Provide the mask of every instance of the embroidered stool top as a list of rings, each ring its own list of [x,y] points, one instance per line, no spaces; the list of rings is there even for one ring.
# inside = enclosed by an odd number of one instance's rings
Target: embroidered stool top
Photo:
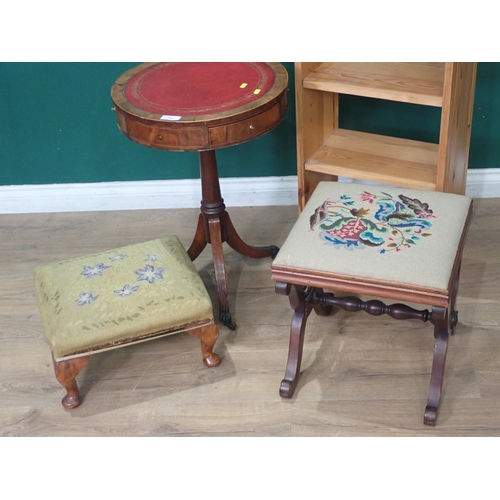
[[[272,265],[272,279],[279,281],[308,285],[315,280],[315,286],[369,294],[374,291],[380,296],[405,299],[415,302],[446,306],[451,284],[450,280],[454,266],[458,265],[457,256],[463,245],[473,202],[465,196],[431,191],[412,190],[404,188],[384,187],[352,183],[320,182],[306,205]]]
[[[175,235],[166,238],[128,246],[37,268],[34,275],[36,294],[47,339],[51,348],[55,361],[111,349],[129,343],[133,343],[199,326],[213,321],[212,303],[203,283],[180,241]]]

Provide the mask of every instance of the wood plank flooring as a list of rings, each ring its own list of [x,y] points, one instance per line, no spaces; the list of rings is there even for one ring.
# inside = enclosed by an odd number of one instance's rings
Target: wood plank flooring
[[[311,314],[306,334],[301,382],[292,400],[282,400],[277,393],[286,365],[291,310],[287,298],[276,294],[270,276],[271,259],[255,260],[244,258],[225,245],[230,306],[239,328],[234,333],[221,325],[221,333],[215,351],[223,357],[220,367],[209,369],[202,364],[198,341],[185,333],[93,356],[78,378],[84,400],[80,407],[67,412],[60,404],[64,389],[56,381],[34,294],[32,275],[36,266],[176,233],[187,248],[190,244],[198,216],[198,209],[10,215],[0,215],[0,436],[500,436],[500,199],[476,199],[475,210],[464,254],[458,302],[459,322],[456,334],[450,341],[442,402],[437,428],[424,427],[422,420],[427,397],[434,341],[432,325],[414,321],[397,321],[390,318],[340,311],[327,318]],[[282,244],[296,217],[296,206],[227,208],[241,237],[251,245]],[[210,247],[194,262],[216,304],[216,297]]]

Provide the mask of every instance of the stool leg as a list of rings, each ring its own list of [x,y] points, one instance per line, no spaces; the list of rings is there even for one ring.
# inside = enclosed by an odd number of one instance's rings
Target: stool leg
[[[86,356],[68,360],[64,360],[59,362],[54,362],[55,375],[60,384],[66,389],[67,393],[62,400],[62,404],[64,408],[71,409],[80,405],[81,400],[79,394],[79,390],[75,378],[80,371],[86,366],[90,359],[90,356]]]
[[[449,311],[450,329],[450,334],[453,336],[456,325],[458,322],[458,311],[455,309],[456,305],[456,299],[458,294],[458,290],[460,273],[460,266],[457,271],[452,291],[450,299]]]
[[[442,393],[442,389],[449,336],[449,323],[448,310],[442,318],[434,320],[435,330],[435,343],[428,400],[424,415],[424,424],[434,426],[436,425],[438,411]]]
[[[209,367],[214,367],[219,365],[221,360],[219,356],[215,353],[213,353],[213,348],[219,335],[217,324],[214,323],[190,330],[187,332],[201,340],[201,347],[204,364]]]
[[[435,326],[434,335],[436,340],[435,344],[428,400],[424,415],[424,424],[434,426],[436,425],[438,411],[441,398],[444,373],[448,344],[449,336],[453,335],[458,321],[458,313],[455,309],[459,283],[460,271],[460,264],[456,270],[447,310],[437,307],[433,308],[432,320]]]
[[[292,397],[296,388],[300,374],[300,370],[303,348],[305,330],[307,319],[312,307],[311,303],[307,300],[306,287],[293,284],[289,289],[289,300],[294,312],[291,325],[288,357],[285,376],[281,383],[279,393],[281,397],[288,398]]]

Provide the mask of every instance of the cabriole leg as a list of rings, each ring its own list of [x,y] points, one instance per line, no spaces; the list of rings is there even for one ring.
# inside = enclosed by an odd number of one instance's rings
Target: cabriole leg
[[[213,353],[213,348],[219,335],[219,331],[216,324],[212,323],[201,327],[190,330],[187,332],[201,340],[201,347],[204,364],[209,367],[214,367],[219,365],[221,360],[219,356],[215,353]]]
[[[66,390],[67,394],[62,398],[62,404],[64,408],[71,409],[80,405],[81,401],[79,394],[79,390],[75,378],[80,371],[85,367],[90,359],[90,356],[81,357],[57,362],[54,361],[54,366],[56,378]]]

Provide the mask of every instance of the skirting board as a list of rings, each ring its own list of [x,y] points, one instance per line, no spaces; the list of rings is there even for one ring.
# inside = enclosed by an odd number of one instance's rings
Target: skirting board
[[[94,211],[181,208],[196,208],[200,206],[201,194],[200,179],[186,180],[145,181],[80,184],[29,185],[17,186],[0,186],[0,214]],[[227,207],[251,206],[295,205],[297,201],[297,176],[281,177],[235,178],[220,178],[221,192]],[[500,197],[500,168],[498,169],[474,169],[468,171],[466,194],[473,198],[487,198]],[[348,182],[349,179],[339,179]]]

